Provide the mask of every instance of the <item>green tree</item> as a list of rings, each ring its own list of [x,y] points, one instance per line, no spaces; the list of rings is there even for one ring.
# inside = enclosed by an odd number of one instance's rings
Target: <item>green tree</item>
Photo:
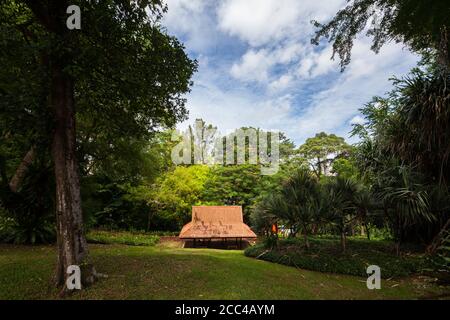
[[[202,164],[206,164],[211,162],[214,155],[215,140],[217,137],[217,128],[210,124],[206,124],[206,122],[202,119],[196,119],[194,126],[189,125],[188,130],[191,141],[191,163]]]
[[[309,138],[298,148],[298,154],[309,162],[311,168],[317,177],[320,178],[324,175],[329,174],[330,169],[335,159],[345,155],[350,151],[350,146],[345,142],[344,138],[331,134],[327,134],[323,132],[316,134],[314,138]]]
[[[250,215],[250,222],[253,229],[257,233],[266,237],[270,235],[272,225],[277,222],[277,217],[271,213],[270,207],[272,198],[267,194],[258,199],[253,207],[252,207]]]
[[[241,165],[213,166],[210,177],[206,183],[203,198],[206,201],[220,205],[241,205],[243,208],[245,221],[248,221],[251,207],[262,190],[263,186],[263,180],[268,177],[261,175],[260,168],[256,165],[245,164]]]
[[[67,265],[83,265],[87,257],[87,246],[84,234],[80,196],[79,169],[75,123],[78,117],[93,132],[105,134],[105,142],[113,143],[118,136],[143,137],[162,125],[171,126],[186,116],[182,94],[189,90],[191,76],[197,65],[187,57],[180,43],[161,29],[158,22],[166,8],[158,1],[147,1],[131,2],[116,0],[96,2],[81,0],[71,2],[58,0],[42,1],[26,1],[8,0],[1,3],[0,8],[2,41],[0,41],[2,66],[1,103],[13,118],[20,118],[21,114],[31,113],[43,121],[29,141],[32,146],[34,138],[41,136],[51,151],[55,177],[58,256],[58,266],[55,280],[60,286],[65,281]],[[66,26],[66,10],[70,3],[81,6],[82,30],[69,30]]]
[[[325,193],[322,194],[326,197],[327,208],[328,210],[326,220],[337,228],[341,238],[341,244],[342,252],[346,252],[346,235],[349,225],[353,222],[356,217],[356,208],[355,197],[359,192],[359,185],[353,180],[340,177],[335,177],[325,184],[324,189]]]
[[[149,200],[157,209],[159,215],[163,215],[168,219],[174,220],[180,228],[191,219],[191,209],[193,205],[199,205],[204,203],[202,196],[203,196],[210,173],[209,167],[204,165],[192,165],[190,166],[177,166],[173,171],[169,171],[158,179],[156,183],[156,189],[151,191]]]
[[[309,171],[300,169],[291,174],[291,176],[284,181],[279,192],[270,194],[258,205],[259,211],[261,205],[265,206],[266,217],[273,217],[277,219],[279,223],[285,224],[290,230],[290,236],[294,236],[301,231],[304,237],[306,249],[310,249],[310,245],[308,236],[311,232],[314,225],[320,223],[321,216],[324,212],[325,207],[321,197],[320,186],[316,177],[312,176]]]
[[[379,196],[383,204],[383,209],[391,227],[396,245],[397,255],[400,251],[401,240],[405,237],[404,233],[410,227],[416,224],[430,223],[436,218],[429,209],[429,204],[428,195],[423,186],[417,183],[417,179],[407,166],[398,166],[390,169],[391,175],[384,175],[384,180],[383,186],[379,192]],[[390,178],[390,182],[385,180],[386,176]]]
[[[332,173],[336,174],[338,176],[348,178],[356,178],[358,171],[356,166],[353,162],[353,159],[342,158],[338,158],[333,161],[331,172]]]
[[[115,140],[113,146],[101,143],[89,142],[89,148],[83,149],[89,154],[81,164],[82,171],[81,183],[83,214],[89,227],[100,227],[129,229],[148,230],[152,227],[161,228],[166,228],[153,220],[157,208],[147,201],[157,178],[173,168],[171,157],[171,150],[176,142],[171,141],[171,130],[155,133],[150,140],[122,137]],[[85,145],[81,142],[81,148]]]
[[[450,138],[447,128],[450,120],[448,109],[448,87],[444,84],[449,81],[448,75],[428,69],[428,70],[415,69],[411,74],[403,79],[394,79],[394,88],[387,97],[376,97],[360,110],[367,121],[363,124],[355,126],[353,132],[359,136],[360,140],[355,149],[354,155],[355,161],[367,183],[371,184],[373,191],[387,199],[396,194],[400,199],[385,202],[384,212],[388,219],[397,242],[404,241],[416,241],[429,242],[449,221],[448,209],[450,205],[448,183],[450,176],[448,161]],[[401,210],[393,209],[390,205],[400,205],[403,201],[400,195],[416,200],[416,210],[405,209],[402,217],[391,216],[392,211],[400,214]],[[426,211],[421,204],[425,199],[428,204]],[[432,215],[436,219],[423,219],[427,215]],[[417,219],[412,223],[412,217]],[[404,221],[398,223],[392,221]]]

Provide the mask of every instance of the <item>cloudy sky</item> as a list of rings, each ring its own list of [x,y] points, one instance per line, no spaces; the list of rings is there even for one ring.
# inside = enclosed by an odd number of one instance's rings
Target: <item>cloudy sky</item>
[[[357,110],[375,95],[382,95],[391,88],[389,78],[394,75],[400,76],[407,73],[416,63],[418,58],[400,45],[391,43],[385,46],[377,56],[370,49],[370,39],[363,36],[355,41],[350,64],[344,72],[340,72],[338,61],[331,61],[331,46],[325,42],[316,47],[310,44],[314,29],[310,22],[312,18],[325,23],[345,4],[345,0],[190,0],[166,0],[169,10],[163,22],[169,33],[180,39],[185,45],[190,56],[199,61],[199,71],[195,74],[193,90],[187,97],[190,117],[188,121],[180,125],[181,129],[199,117],[218,127],[223,132],[244,126],[250,126],[283,131],[298,145],[307,138],[321,131],[337,134],[348,138],[352,123],[362,121]]]

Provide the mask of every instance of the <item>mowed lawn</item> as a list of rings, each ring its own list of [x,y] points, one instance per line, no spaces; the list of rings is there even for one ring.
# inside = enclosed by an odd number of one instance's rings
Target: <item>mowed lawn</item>
[[[108,279],[102,279],[93,286],[65,298],[76,299],[409,299],[431,297],[442,294],[444,289],[437,286],[425,278],[419,276],[400,279],[382,280],[382,290],[368,290],[364,278],[308,271],[246,257],[241,250],[189,249],[178,248],[175,244],[165,243],[152,247],[141,247],[121,245],[90,245],[91,259],[99,272],[108,274]],[[53,246],[28,246],[0,245],[0,299],[58,299],[57,291],[49,284],[55,266],[55,250]]]

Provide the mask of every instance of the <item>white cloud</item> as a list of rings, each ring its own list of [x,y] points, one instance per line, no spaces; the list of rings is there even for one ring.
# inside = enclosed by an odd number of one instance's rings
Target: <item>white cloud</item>
[[[224,91],[218,87],[209,85],[208,87],[204,86],[198,86],[192,93],[188,102],[188,107],[190,111],[190,119],[182,124],[178,127],[183,128],[192,123],[195,118],[203,118],[206,122],[218,126],[219,130],[223,132],[231,131],[244,126],[253,126],[267,129],[278,130],[283,130],[286,124],[286,120],[292,112],[292,104],[291,97],[287,95],[280,97],[267,100],[262,99],[256,100],[254,96],[237,90],[229,91]]]
[[[319,131],[331,131],[348,137],[349,124],[353,121],[360,120],[355,116],[360,108],[374,96],[384,94],[392,87],[389,78],[393,75],[403,75],[417,62],[417,57],[405,50],[402,50],[399,44],[387,44],[378,55],[370,51],[370,44],[367,38],[355,40],[355,50],[352,61],[345,72],[327,89],[318,93],[314,98],[312,102],[298,118],[299,127],[302,128],[302,135],[310,136]]]
[[[269,84],[269,89],[276,92],[276,91],[283,90],[289,87],[289,86],[292,82],[292,76],[288,74],[285,74],[281,76],[276,80],[274,81]]]
[[[311,0],[229,0],[223,2],[218,11],[219,25],[221,29],[230,34],[238,37],[253,46],[257,46],[267,44],[273,41],[281,40],[294,34],[298,36],[306,36],[305,33],[311,30],[310,20],[315,19],[322,20],[334,14],[345,1],[343,0],[329,0],[325,1]]]
[[[298,60],[304,49],[299,43],[291,43],[284,45],[280,45],[272,49],[263,48],[258,50],[252,49],[248,50],[241,58],[239,62],[233,64],[230,71],[231,75],[237,79],[248,82],[255,81],[268,84],[269,81],[277,81],[272,79],[274,77],[270,75],[272,68],[278,65],[286,65]],[[286,82],[287,76],[282,79],[282,81]]]
[[[170,31],[187,38],[186,46],[198,54],[200,68],[195,77],[193,90],[188,96],[187,106],[190,112],[190,119],[181,125],[180,129],[199,118],[218,126],[220,130],[234,129],[243,126],[252,126],[283,131],[298,144],[319,131],[331,132],[347,137],[351,124],[360,122],[362,119],[357,110],[375,95],[382,95],[391,88],[389,76],[405,74],[416,62],[418,58],[394,43],[385,45],[377,56],[370,49],[370,39],[363,37],[356,40],[352,52],[352,60],[344,73],[340,73],[338,61],[331,61],[331,45],[316,47],[310,44],[313,29],[309,20],[327,21],[344,4],[345,0],[328,1],[312,0],[301,1],[291,0],[227,0],[218,5],[207,1],[169,0],[169,15],[165,20]],[[229,35],[234,36],[239,47],[238,53],[207,51]]]
[[[217,34],[215,18],[209,14],[211,2],[204,0],[164,0],[168,7],[168,12],[164,15],[162,23],[172,33],[179,35],[183,35],[186,37],[186,41],[185,45],[191,50],[201,52],[209,47],[214,46],[219,37]]]
[[[312,0],[299,1],[293,0],[252,0],[248,1],[229,0],[222,3],[217,10],[220,29],[245,41],[249,46],[247,52],[231,66],[230,72],[235,78],[245,82],[256,82],[267,87],[271,92],[275,92],[277,88],[282,89],[286,88],[288,82],[292,83],[296,78],[305,79],[315,78],[336,69],[337,62],[329,60],[332,54],[330,46],[318,48],[310,44],[310,40],[313,36],[314,32],[311,20],[327,21],[344,4],[345,0],[322,1]]]
[[[230,71],[233,76],[238,79],[245,81],[257,81],[262,82],[268,79],[268,70],[274,63],[273,59],[269,56],[267,50],[262,49],[258,51],[252,50],[246,52],[242,57],[240,63],[236,64],[233,64]]]
[[[359,115],[357,115],[353,117],[349,122],[350,125],[358,124],[361,125],[365,123],[365,119],[361,116]]]
[[[275,48],[249,49],[240,59],[231,66],[230,72],[233,77],[245,82],[250,82],[254,81],[267,86],[271,90],[278,88],[284,88],[290,83],[296,79],[311,79],[339,70],[339,65],[337,61],[331,60],[332,52],[332,47],[328,46],[317,53],[311,45],[307,46],[296,43],[290,43],[292,44],[280,45]],[[277,66],[282,66],[281,71],[276,69]],[[363,71],[370,72],[367,68]],[[356,64],[362,63],[357,61]]]
[[[400,75],[406,72],[416,63],[417,57],[406,51],[396,44],[389,44],[377,55],[370,51],[370,42],[366,39],[358,39],[355,43],[356,50],[352,62],[344,73],[340,73],[338,68],[334,72],[336,80],[327,86],[324,90],[315,92],[311,101],[303,102],[301,98],[295,99],[289,88],[295,88],[296,82],[289,74],[284,74],[271,83],[269,87],[274,90],[289,89],[280,96],[270,91],[265,95],[261,95],[237,86],[231,89],[223,90],[223,77],[215,78],[213,70],[205,70],[189,98],[188,105],[190,112],[190,120],[183,124],[182,127],[200,117],[224,130],[238,128],[242,126],[252,126],[280,130],[284,132],[298,144],[320,131],[332,132],[348,138],[352,123],[360,123],[362,118],[358,113],[358,109],[375,95],[383,95],[391,86],[388,79],[392,74]],[[360,69],[369,69],[370,73],[364,72]]]
[[[314,51],[311,47],[308,53],[301,57],[298,66],[298,70],[297,75],[301,78],[305,79],[318,77],[327,73],[338,70],[338,64],[336,60],[331,60],[332,52],[332,46],[327,46],[326,48],[319,52]]]

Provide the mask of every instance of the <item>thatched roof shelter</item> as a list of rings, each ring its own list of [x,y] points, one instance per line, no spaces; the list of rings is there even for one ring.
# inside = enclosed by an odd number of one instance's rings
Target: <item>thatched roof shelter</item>
[[[234,238],[257,238],[256,234],[243,222],[242,206],[192,206],[192,221],[185,225],[182,229],[179,236],[180,239],[211,239],[215,238],[219,239]]]

